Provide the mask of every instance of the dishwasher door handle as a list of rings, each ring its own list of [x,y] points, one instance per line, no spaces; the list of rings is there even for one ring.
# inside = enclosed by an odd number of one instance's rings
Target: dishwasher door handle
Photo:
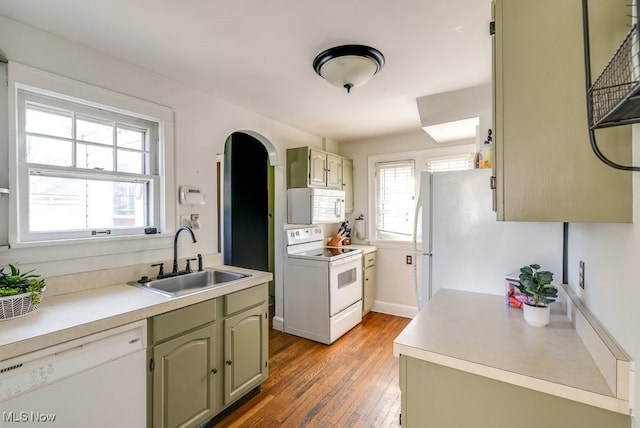
[[[84,344],[83,346],[82,344],[77,346],[57,352],[54,355],[56,359],[65,359],[77,354],[83,352],[84,348]]]

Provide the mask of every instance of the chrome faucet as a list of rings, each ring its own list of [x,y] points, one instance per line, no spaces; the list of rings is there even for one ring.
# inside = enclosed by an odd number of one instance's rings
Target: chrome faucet
[[[187,230],[190,234],[192,238],[192,243],[196,243],[197,241],[193,231],[190,227],[186,226],[181,226],[176,232],[174,236],[174,244],[173,263],[172,274],[178,274],[178,253],[177,246],[179,234],[184,230]]]

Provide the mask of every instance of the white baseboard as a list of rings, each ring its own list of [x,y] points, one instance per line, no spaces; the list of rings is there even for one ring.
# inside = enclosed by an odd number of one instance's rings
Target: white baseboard
[[[284,331],[284,319],[281,317],[275,317],[274,315],[273,321],[272,319],[273,323],[272,328],[279,331]]]
[[[375,300],[371,310],[374,312],[384,313],[387,314],[407,318],[413,318],[418,312],[416,307],[385,302]]]

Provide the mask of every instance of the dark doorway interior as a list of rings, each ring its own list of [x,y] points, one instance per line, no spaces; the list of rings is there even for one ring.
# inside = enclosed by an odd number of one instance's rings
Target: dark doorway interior
[[[273,167],[269,165],[269,160],[266,148],[255,137],[237,131],[229,137],[225,145],[224,166],[224,264],[273,272]]]

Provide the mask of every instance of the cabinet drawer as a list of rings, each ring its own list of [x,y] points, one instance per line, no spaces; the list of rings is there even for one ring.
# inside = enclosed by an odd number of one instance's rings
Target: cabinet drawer
[[[376,252],[374,251],[363,255],[363,268],[365,268],[370,267],[375,265],[376,257]]]
[[[216,317],[216,299],[206,301],[159,315],[152,318],[152,331],[151,336],[154,343],[159,341],[190,330],[199,326],[215,321]]]
[[[262,303],[267,299],[268,291],[267,284],[261,284],[247,289],[224,296],[224,314],[225,316]]]

